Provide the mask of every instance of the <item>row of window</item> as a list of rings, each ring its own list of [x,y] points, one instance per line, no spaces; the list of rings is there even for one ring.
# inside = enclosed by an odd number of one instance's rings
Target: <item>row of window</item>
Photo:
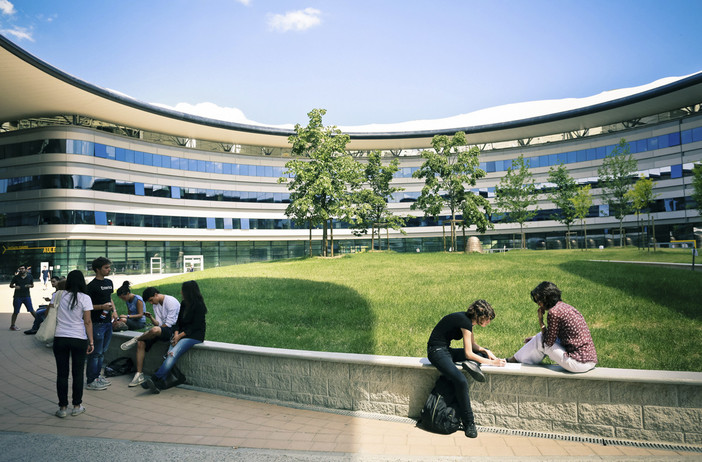
[[[136,214],[95,211],[54,210],[50,211],[26,212],[16,212],[0,214],[0,227],[34,226],[52,224],[118,226],[160,228],[219,229],[238,229],[242,230],[259,229],[281,230],[299,229],[291,219],[222,218],[212,217],[181,217],[177,216]],[[641,213],[669,212],[696,208],[696,203],[690,196],[656,200],[649,208]],[[405,228],[439,226],[450,220],[451,216],[440,216],[436,218],[422,216],[418,217],[411,216],[406,219]],[[536,215],[531,221],[553,220],[560,213],[560,209],[543,209],[537,211]],[[610,216],[609,208],[606,204],[591,206],[588,217],[597,217]],[[504,220],[506,214],[494,213],[490,218],[494,224]],[[348,229],[348,223],[341,221],[334,221],[334,229]],[[458,214],[457,219],[463,218]]]
[[[0,145],[0,159],[47,153],[64,153],[85,155],[148,166],[167,168],[196,172],[279,178],[283,176],[284,167],[220,162],[183,158],[120,148],[99,143],[75,140],[45,139],[4,145]],[[525,158],[531,168],[555,166],[561,163],[567,164],[602,159],[611,153],[616,146],[609,145],[595,148]],[[629,147],[632,154],[684,144],[702,141],[702,127],[681,131],[630,142]],[[481,162],[480,167],[488,173],[504,171],[511,167],[513,159]],[[417,167],[403,167],[396,173],[395,178],[410,178]]]

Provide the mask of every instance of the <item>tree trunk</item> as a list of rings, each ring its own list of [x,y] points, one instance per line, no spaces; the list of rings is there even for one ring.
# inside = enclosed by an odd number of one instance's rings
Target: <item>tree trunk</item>
[[[587,237],[586,224],[584,220],[583,221],[584,239],[584,247],[586,251],[588,246],[587,240]]]
[[[327,227],[328,225],[327,220],[323,220],[323,226],[322,247],[322,256],[325,257],[328,255],[327,242]]]
[[[313,230],[311,218],[309,221],[309,256],[312,257],[312,230]]]
[[[620,221],[620,248],[624,248],[624,244],[623,225],[623,218],[621,218]]]
[[[333,218],[330,218],[330,233],[331,253],[331,257],[335,256],[334,255],[334,248],[333,229]]]
[[[371,249],[369,250],[373,251],[374,249],[374,244],[375,230],[375,226],[376,225],[372,224],[371,229]]]

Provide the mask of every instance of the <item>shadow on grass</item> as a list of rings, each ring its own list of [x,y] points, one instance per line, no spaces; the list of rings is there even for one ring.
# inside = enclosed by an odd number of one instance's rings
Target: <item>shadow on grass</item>
[[[288,278],[205,278],[197,280],[208,308],[207,321],[207,340],[247,345],[334,352],[371,353],[375,351],[374,327],[375,317],[370,308],[370,304],[354,290],[342,285],[332,283]],[[158,285],[159,291],[181,300],[180,283]],[[147,310],[151,312],[151,306],[147,304]]]
[[[576,261],[560,263],[559,267],[565,271],[604,286],[620,291],[624,294],[650,299],[657,304],[692,320],[702,320],[702,311],[699,304],[702,299],[702,291],[699,274],[690,271],[620,263],[607,263]]]

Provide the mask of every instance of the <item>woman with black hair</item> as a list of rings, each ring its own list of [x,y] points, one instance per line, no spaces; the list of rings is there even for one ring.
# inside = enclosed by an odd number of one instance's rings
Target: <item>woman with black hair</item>
[[[459,405],[459,412],[466,436],[472,438],[478,437],[471,406],[467,379],[456,367],[455,362],[463,362],[462,366],[476,381],[485,382],[485,378],[478,364],[505,366],[505,360],[497,358],[491,351],[477,344],[472,331],[474,324],[485,328],[495,317],[494,310],[486,300],[477,300],[468,307],[467,312],[458,312],[450,314],[442,318],[433,330],[428,341],[427,350],[428,359],[439,371],[443,375],[450,380],[454,387]],[[450,348],[451,341],[463,339],[463,348]]]
[[[57,291],[52,302],[56,311],[56,327],[53,345],[53,350],[57,367],[57,379],[56,383],[59,406],[56,416],[63,418],[67,416],[69,362],[71,362],[72,382],[72,400],[73,408],[70,415],[75,416],[82,414],[86,409],[82,406],[83,384],[83,373],[85,365],[86,356],[92,352],[94,348],[91,314],[93,307],[92,301],[86,293],[87,289],[83,273],[76,269],[67,275],[65,286],[65,291]]]
[[[166,388],[166,379],[179,358],[193,346],[204,341],[206,330],[205,316],[208,311],[197,283],[192,280],[183,283],[181,289],[182,300],[177,321],[173,327],[174,331],[168,351],[162,364],[153,376],[146,379],[145,384],[153,393],[159,393],[161,389]]]
[[[120,315],[120,320],[126,323],[129,330],[139,330],[145,327],[146,321],[144,310],[145,307],[143,298],[140,296],[131,292],[129,281],[125,281],[117,290],[116,293],[119,298],[126,302],[127,308],[127,315]]]
[[[529,337],[524,340],[525,345],[511,357],[506,360],[509,362],[531,364],[538,364],[547,356],[568,371],[576,373],[586,372],[594,368],[597,362],[597,355],[590,332],[583,316],[578,310],[562,301],[560,289],[552,282],[544,281],[531,291],[531,298],[538,306],[537,314],[541,331],[533,337]],[[544,322],[543,316],[547,312],[547,326]]]

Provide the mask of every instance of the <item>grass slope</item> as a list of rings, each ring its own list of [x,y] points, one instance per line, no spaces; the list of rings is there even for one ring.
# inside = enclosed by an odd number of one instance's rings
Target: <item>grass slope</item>
[[[498,254],[454,254],[436,253],[416,254],[368,253],[331,259],[301,259],[223,267],[175,277],[159,282],[159,289],[180,299],[180,283],[194,277],[200,285],[209,309],[207,339],[232,343],[296,349],[405,356],[426,356],[426,340],[437,321],[446,314],[464,310],[474,299],[485,298],[496,309],[496,319],[486,328],[475,327],[477,342],[491,349],[499,356],[509,356],[521,346],[523,338],[538,331],[536,308],[529,296],[531,289],[544,280],[555,282],[563,292],[563,299],[583,313],[591,329],[602,367],[702,371],[702,273],[687,270],[625,264],[592,262],[588,259],[670,261],[689,262],[689,254],[676,251],[650,253],[633,249],[596,251],[527,251]],[[124,303],[117,299],[117,306],[124,312]]]

